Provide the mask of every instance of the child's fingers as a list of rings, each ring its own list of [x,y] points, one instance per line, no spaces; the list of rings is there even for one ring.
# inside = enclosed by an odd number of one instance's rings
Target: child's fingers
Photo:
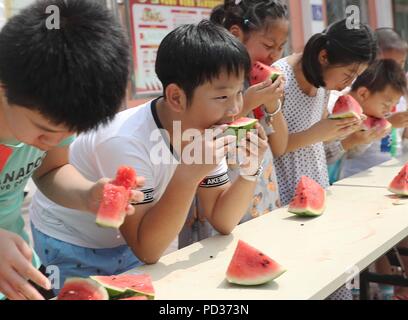
[[[19,275],[19,274],[13,271],[11,271],[8,276],[8,280],[11,285],[12,283],[12,286],[15,292],[18,292],[29,300],[44,300],[44,297],[27,281],[23,275]]]
[[[0,283],[0,292],[1,292],[5,295],[7,299],[12,300],[27,300],[27,298],[25,297],[20,293],[14,289],[13,289],[11,285],[4,281],[3,281],[1,282]]]
[[[329,120],[331,121],[335,121],[335,124],[340,127],[347,127],[358,124],[359,125],[361,124],[361,120],[357,118],[353,117],[354,118],[350,118],[335,120]]]
[[[140,191],[135,190],[131,190],[130,197],[130,199],[131,203],[135,203],[135,204],[143,201],[144,199],[144,193]]]
[[[51,289],[51,285],[48,278],[46,277],[38,270],[31,264],[31,261],[28,261],[21,256],[16,256],[15,259],[14,264],[14,268],[20,276],[24,279],[30,280],[43,288],[47,290]],[[25,292],[21,292],[26,296]]]
[[[259,124],[261,123],[256,123],[255,128],[257,130],[259,138],[263,140],[267,140],[267,137],[265,131],[261,125]]]
[[[144,186],[145,184],[145,177],[139,176],[137,176],[136,179],[136,188],[140,188]]]
[[[19,238],[15,240],[15,243],[18,249],[27,260],[27,261],[31,262],[32,260],[33,254],[32,250],[29,246],[22,238]]]
[[[126,215],[129,216],[133,215],[136,211],[134,207],[132,206],[134,205],[129,204],[126,208]],[[132,201],[133,204],[137,204],[137,202],[133,203]],[[139,200],[138,202],[140,202]]]

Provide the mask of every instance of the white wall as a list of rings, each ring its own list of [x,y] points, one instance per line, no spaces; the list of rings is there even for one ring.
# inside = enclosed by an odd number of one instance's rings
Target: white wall
[[[0,0],[0,29],[2,28],[5,23],[6,19],[5,5],[4,0]]]
[[[392,0],[376,0],[377,15],[378,23],[378,27],[394,27],[393,16]]]
[[[306,43],[310,37],[316,33],[320,33],[325,29],[326,25],[324,19],[322,21],[314,20],[313,17],[313,6],[321,6],[322,10],[324,5],[323,0],[301,0],[302,7],[303,19],[303,24],[304,38]]]

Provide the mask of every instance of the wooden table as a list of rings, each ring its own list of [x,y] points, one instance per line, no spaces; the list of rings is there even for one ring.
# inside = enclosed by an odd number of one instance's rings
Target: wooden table
[[[324,299],[385,253],[408,235],[408,200],[402,200],[399,205],[395,205],[395,200],[389,199],[387,190],[383,188],[343,186],[334,186],[329,189],[328,194],[327,209],[323,216],[312,219],[299,218],[288,213],[286,209],[281,209],[238,226],[230,236],[217,236],[194,244],[188,247],[163,257],[156,265],[144,266],[132,271],[149,273],[153,278],[157,299],[216,299]],[[286,267],[288,271],[276,280],[265,285],[256,287],[242,287],[228,284],[225,279],[225,273],[236,246],[238,239],[242,239],[265,253]]]
[[[353,186],[374,187],[387,188],[393,179],[398,174],[401,169],[408,161],[408,154],[403,157],[386,162],[381,165],[372,168],[366,171],[345,179],[339,181],[334,185],[341,186]]]

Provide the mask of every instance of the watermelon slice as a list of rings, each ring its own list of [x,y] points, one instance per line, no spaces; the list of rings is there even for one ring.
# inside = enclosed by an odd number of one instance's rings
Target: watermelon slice
[[[226,275],[228,282],[245,286],[260,285],[266,283],[277,278],[286,271],[284,268],[269,257],[258,250],[252,247],[243,241],[239,240],[237,247],[228,268]]]
[[[121,186],[116,186],[112,184],[106,184],[104,187],[103,198],[98,211],[96,219],[97,224],[102,227],[106,227],[119,228],[123,223],[126,216],[126,209],[128,204],[129,198],[129,191],[125,188]]]
[[[408,162],[402,169],[396,177],[394,178],[389,187],[389,191],[400,196],[407,197],[408,195]]]
[[[319,216],[324,213],[325,207],[326,192],[319,184],[309,177],[302,176],[296,190],[295,196],[289,206],[289,212],[293,213],[300,216],[308,216],[312,217]]]
[[[342,119],[355,117],[360,119],[363,113],[363,110],[360,105],[351,95],[340,96],[339,98],[334,106],[332,114],[328,117],[331,119]]]
[[[277,80],[279,76],[284,75],[282,71],[275,67],[266,65],[260,62],[255,62],[252,67],[250,74],[250,85],[252,86],[263,82],[270,78],[273,82]],[[264,112],[263,112],[261,107],[259,107],[254,110],[254,114],[256,118],[260,120],[264,117]]]
[[[139,296],[141,295],[146,296],[150,299],[154,299],[155,292],[152,283],[151,277],[146,274],[123,274],[125,275],[103,276],[91,276],[91,278],[106,288],[111,298],[120,297],[123,295],[125,297]]]
[[[135,187],[136,181],[136,172],[133,168],[125,166],[122,166],[118,169],[115,180],[111,183],[118,186],[122,186],[129,190]]]
[[[93,280],[89,279],[77,278],[68,278],[65,282],[64,286],[61,290],[58,295],[57,300],[109,300],[109,296],[107,290],[101,285],[97,282]]]
[[[237,142],[238,142],[244,138],[247,132],[254,128],[254,127],[258,121],[257,119],[249,118],[245,118],[245,117],[237,120],[229,124],[228,125],[228,129],[226,130],[226,134],[229,135],[235,135],[237,138]]]
[[[0,145],[0,172],[2,171],[6,164],[13,151],[13,149],[4,145]]]
[[[150,300],[146,297],[148,296],[136,296],[132,297],[119,299],[117,300]]]
[[[366,131],[371,130],[371,129],[376,127],[381,130],[386,129],[390,129],[392,128],[392,124],[388,121],[385,119],[380,119],[368,116],[366,120],[363,123],[363,131]]]
[[[131,189],[136,185],[136,171],[130,167],[123,166],[118,169],[115,180],[110,184],[105,184],[104,189],[103,198],[97,213],[96,222],[100,227],[106,227],[119,228],[123,223],[126,217],[126,210],[130,197]]]

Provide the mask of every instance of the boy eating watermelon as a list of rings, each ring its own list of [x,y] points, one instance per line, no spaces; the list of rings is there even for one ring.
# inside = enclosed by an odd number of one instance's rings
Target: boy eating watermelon
[[[109,12],[95,1],[85,0],[48,0],[35,3],[9,20],[0,33],[0,248],[0,299],[44,299],[38,290],[51,288],[48,279],[39,271],[40,261],[28,244],[28,236],[25,232],[21,209],[24,197],[24,188],[31,175],[40,190],[53,200],[63,205],[84,211],[96,213],[105,181],[93,182],[87,180],[73,167],[68,164],[68,147],[74,133],[87,131],[112,118],[119,109],[126,90],[128,75],[128,45],[120,28]],[[47,6],[58,5],[62,24],[56,29],[46,29]],[[36,246],[40,254],[47,250],[40,245]],[[135,210],[129,205],[128,213]]]
[[[250,69],[250,61],[244,46],[225,30],[207,21],[203,21],[197,25],[186,25],[173,30],[162,42],[157,53],[156,72],[163,85],[163,96],[135,108],[120,112],[109,125],[79,136],[71,146],[70,159],[73,165],[88,178],[96,180],[104,176],[114,176],[118,167],[123,164],[133,167],[139,175],[145,176],[144,201],[136,205],[136,213],[126,218],[120,229],[98,227],[93,216],[57,205],[39,193],[35,195],[30,213],[34,225],[33,232],[36,247],[41,248],[42,257],[47,265],[58,265],[61,275],[61,287],[66,277],[87,277],[91,275],[109,275],[121,273],[144,263],[156,263],[169,246],[175,241],[184,224],[193,199],[196,194],[206,218],[220,234],[229,234],[240,221],[251,201],[258,177],[262,173],[261,166],[268,139],[259,124],[255,124],[255,132],[248,132],[240,144],[243,157],[241,177],[231,184],[227,172],[226,153],[236,151],[237,143],[235,136],[222,134],[241,111],[243,102],[242,95],[244,80]]]

